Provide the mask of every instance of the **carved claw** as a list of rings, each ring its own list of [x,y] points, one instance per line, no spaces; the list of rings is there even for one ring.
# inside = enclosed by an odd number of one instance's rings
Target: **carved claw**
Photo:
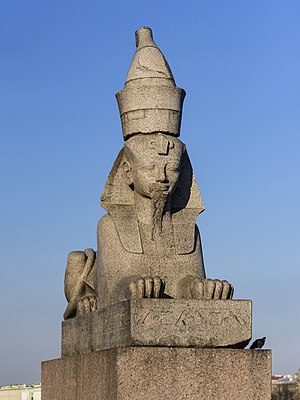
[[[209,300],[221,300],[219,299],[225,300],[232,299],[234,291],[233,286],[225,280],[221,280],[215,279],[216,280],[208,279],[204,279],[194,278],[191,283],[191,292],[192,298],[196,299]]]
[[[78,302],[77,306],[77,310],[79,315],[87,314],[96,310],[97,308],[97,299],[95,295],[87,295],[89,296],[82,297]]]
[[[130,299],[152,298],[160,298],[163,293],[165,284],[163,280],[156,276],[152,277],[141,278],[136,281],[131,282],[129,285]]]

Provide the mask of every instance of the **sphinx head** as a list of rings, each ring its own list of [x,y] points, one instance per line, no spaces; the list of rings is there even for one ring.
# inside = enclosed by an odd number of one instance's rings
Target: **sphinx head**
[[[152,205],[151,211],[152,237],[156,232],[161,233],[163,216],[166,209],[166,204],[170,204],[171,197],[177,186],[181,171],[182,157],[184,150],[184,146],[181,141],[174,137],[158,133],[159,134],[137,135],[128,139],[125,143],[125,159],[123,165],[123,170],[127,183],[134,192],[134,196],[136,201],[140,198],[148,198]]]
[[[184,90],[176,86],[174,78],[169,66],[164,56],[153,40],[151,28],[144,27],[136,32],[136,51],[127,75],[124,88],[116,94],[120,113],[124,142],[124,146],[118,155],[111,170],[101,197],[101,206],[111,215],[115,222],[124,247],[129,251],[142,254],[141,242],[134,239],[140,235],[139,229],[135,216],[139,222],[148,224],[149,208],[150,202],[152,213],[152,226],[161,228],[162,218],[165,227],[170,227],[169,220],[173,223],[176,231],[176,226],[188,226],[186,235],[182,237],[182,229],[178,230],[176,244],[177,254],[186,254],[192,251],[194,244],[194,226],[197,215],[204,209],[198,187],[194,177],[192,167],[184,144],[178,139],[180,132],[182,109],[185,94]],[[130,229],[126,230],[125,225],[130,225]]]
[[[171,136],[158,133],[159,134],[137,135],[132,137],[127,140],[124,147],[125,153],[125,160],[123,164],[123,171],[127,183],[137,195],[151,199],[156,196],[160,195],[165,198],[171,196],[175,190],[179,180],[182,156],[184,151],[184,144],[178,139]]]

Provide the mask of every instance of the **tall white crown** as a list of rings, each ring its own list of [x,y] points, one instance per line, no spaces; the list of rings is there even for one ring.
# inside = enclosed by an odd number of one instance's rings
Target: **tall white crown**
[[[136,51],[127,75],[124,89],[116,94],[120,113],[124,140],[136,134],[147,134],[159,132],[175,136],[180,136],[180,131],[182,108],[185,92],[183,89],[176,87],[173,75],[165,58],[160,50],[153,41],[152,30],[147,27],[143,27],[136,32]]]

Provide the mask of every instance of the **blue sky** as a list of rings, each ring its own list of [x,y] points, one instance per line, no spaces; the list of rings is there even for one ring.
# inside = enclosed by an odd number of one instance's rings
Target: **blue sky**
[[[121,89],[135,49],[134,31],[143,25],[152,27],[155,40],[164,53],[172,69],[177,85],[187,90],[180,138],[186,143],[206,208],[199,218],[207,275],[216,278],[227,278],[236,288],[236,298],[253,299],[253,338],[267,336],[267,347],[273,349],[273,373],[294,373],[300,366],[299,330],[299,287],[300,283],[299,226],[300,78],[300,3],[296,0],[165,1],[78,1],[2,0],[0,7],[0,132],[1,136],[0,157],[1,190],[0,205],[1,281],[0,384],[31,382],[40,380],[40,361],[60,357],[60,324],[66,303],[63,294],[63,278],[68,251],[96,246],[96,223],[104,213],[98,203],[111,166],[123,143],[117,105],[114,94]]]

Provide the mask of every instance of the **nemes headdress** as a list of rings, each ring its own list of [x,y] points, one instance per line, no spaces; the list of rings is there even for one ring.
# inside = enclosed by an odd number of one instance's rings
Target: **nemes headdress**
[[[116,94],[120,112],[124,141],[136,135],[158,134],[169,135],[177,138],[180,134],[182,109],[185,93],[183,89],[176,87],[172,73],[168,64],[162,53],[153,40],[151,28],[144,27],[136,31],[136,51],[127,75],[124,89]],[[127,251],[135,253],[142,253],[143,249],[139,233],[139,229],[134,210],[134,198],[132,190],[125,181],[121,167],[125,160],[124,147],[120,152],[111,170],[101,197],[101,205],[113,218],[123,246]],[[186,149],[182,157],[182,170],[177,188],[172,195],[172,217],[175,239],[175,243],[177,254],[186,254],[192,252],[194,247],[195,221],[198,215],[204,208]]]
[[[167,62],[161,51],[153,41],[152,30],[146,26],[136,31],[136,51],[127,75],[124,89],[116,94],[120,113],[124,140],[128,139],[129,137],[140,133],[145,134],[159,132],[179,137],[180,132],[181,118],[183,102],[186,93],[183,89],[176,87],[173,75]]]

